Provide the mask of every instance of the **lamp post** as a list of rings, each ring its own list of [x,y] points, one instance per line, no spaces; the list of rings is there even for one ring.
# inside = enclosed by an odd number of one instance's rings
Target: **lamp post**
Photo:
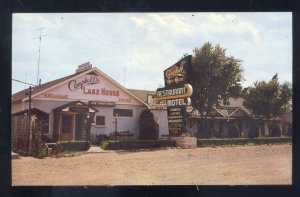
[[[117,130],[117,124],[118,114],[116,112],[115,117],[115,141],[116,143]]]

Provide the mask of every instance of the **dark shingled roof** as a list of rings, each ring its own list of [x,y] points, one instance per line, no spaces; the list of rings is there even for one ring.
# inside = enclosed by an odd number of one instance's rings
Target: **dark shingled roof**
[[[146,102],[147,102],[147,96],[148,94],[153,95],[157,94],[156,93],[156,91],[142,90],[130,89],[126,89],[136,96],[142,100]]]
[[[45,83],[38,86],[32,87],[32,95],[44,90],[62,82],[77,75],[81,73],[80,71],[80,73],[76,73],[65,77],[61,78]],[[29,96],[26,94],[28,91],[28,89],[29,88],[25,89],[12,95],[12,101],[14,102],[19,101]]]
[[[64,77],[39,85],[41,86],[36,86],[32,88],[32,95],[49,88],[53,86],[71,78],[82,73],[83,72],[78,72],[80,73],[77,73]],[[130,92],[136,96],[143,101],[147,102],[147,95],[149,94],[153,95],[156,94],[156,91],[141,90],[131,89],[126,89]],[[12,101],[14,102],[19,101],[29,96],[26,93],[28,92],[28,88],[26,89],[25,89],[12,95]]]

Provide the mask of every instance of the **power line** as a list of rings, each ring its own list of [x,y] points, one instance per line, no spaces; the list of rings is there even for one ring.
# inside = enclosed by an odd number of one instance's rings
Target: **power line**
[[[37,86],[36,85],[29,83],[18,80],[14,79],[11,80],[14,81],[25,84],[33,86]]]
[[[38,30],[40,31],[40,35],[39,36],[34,38],[35,39],[39,38],[39,49],[38,64],[37,79],[37,86],[39,83],[39,69],[40,57],[40,53],[41,39],[42,37],[47,36],[47,34],[43,35],[41,35],[41,33],[42,29],[45,29],[43,28],[39,28]]]

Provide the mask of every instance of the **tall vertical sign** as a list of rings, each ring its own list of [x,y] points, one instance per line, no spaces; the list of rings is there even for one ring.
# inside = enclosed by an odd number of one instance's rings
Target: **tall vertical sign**
[[[187,83],[187,78],[190,70],[191,60],[191,55],[184,58],[164,71],[164,75],[165,87],[157,89],[156,94],[154,98],[154,102],[159,103],[162,101],[165,101],[167,105],[168,120],[169,132],[171,136],[175,136],[185,132],[186,124],[186,112],[187,106],[191,105],[191,101],[190,96],[192,95],[193,89],[191,85]]]

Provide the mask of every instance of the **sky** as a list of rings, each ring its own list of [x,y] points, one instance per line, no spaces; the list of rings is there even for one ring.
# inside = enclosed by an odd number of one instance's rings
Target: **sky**
[[[74,73],[78,65],[89,62],[125,87],[130,89],[155,90],[164,85],[163,71],[178,61],[186,53],[192,55],[195,47],[200,48],[204,43],[209,42],[214,46],[218,44],[226,50],[226,55],[242,60],[242,64],[244,80],[241,85],[244,87],[253,86],[255,81],[270,80],[274,74],[278,73],[279,82],[292,82],[292,12],[234,13],[215,13],[211,12],[201,13],[188,13],[37,13],[33,14],[27,13],[13,13],[12,42],[12,79],[18,80],[37,85],[39,46],[40,27],[42,35],[40,49],[39,76],[42,83],[54,80]],[[12,90],[13,94],[30,86],[12,80]]]

